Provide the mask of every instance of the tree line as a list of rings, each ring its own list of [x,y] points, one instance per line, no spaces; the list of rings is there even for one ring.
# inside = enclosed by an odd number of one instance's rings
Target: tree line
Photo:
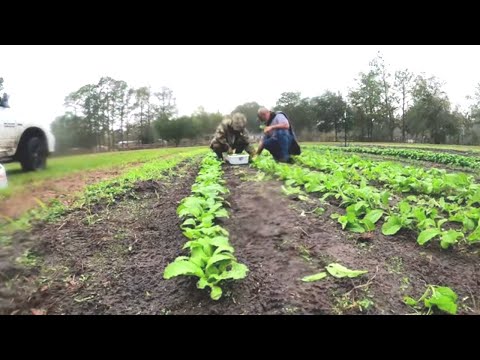
[[[435,143],[465,143],[478,144],[479,139],[472,129],[480,120],[480,84],[478,85],[474,96],[470,97],[473,105],[467,110],[462,111],[457,107],[453,108],[448,96],[443,89],[444,83],[434,76],[428,77],[423,74],[416,75],[407,69],[390,71],[380,54],[370,62],[368,71],[359,74],[354,88],[350,89],[346,97],[328,90],[318,97],[303,98],[299,92],[284,92],[274,107],[285,111],[294,121],[297,131],[305,136],[317,132],[331,132],[334,141],[340,141],[346,128],[349,140],[364,141],[403,141],[412,140]]]
[[[223,115],[216,113],[207,113],[201,108],[190,116],[177,117],[176,100],[171,89],[163,86],[159,91],[155,91],[148,87],[132,88],[124,81],[114,79],[110,77],[102,77],[97,84],[88,84],[69,94],[65,99],[65,105],[68,110],[65,114],[55,119],[51,126],[53,132],[56,137],[59,151],[74,147],[82,148],[103,147],[110,149],[123,142],[134,142],[140,144],[150,144],[160,141],[173,141],[177,146],[181,139],[198,137],[212,132],[221,120]]]

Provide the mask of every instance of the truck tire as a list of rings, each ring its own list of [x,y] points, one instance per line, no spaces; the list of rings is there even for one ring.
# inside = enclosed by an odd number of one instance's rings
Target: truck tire
[[[36,137],[32,137],[28,139],[22,152],[21,163],[23,171],[35,171],[45,169],[46,165],[47,151],[46,143],[42,138]]]

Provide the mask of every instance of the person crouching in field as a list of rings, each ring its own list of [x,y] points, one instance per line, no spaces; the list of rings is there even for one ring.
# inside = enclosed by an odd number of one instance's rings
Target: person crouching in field
[[[251,159],[254,156],[255,152],[250,142],[250,137],[246,128],[247,122],[245,115],[237,112],[230,116],[225,117],[218,126],[212,140],[211,139],[210,147],[217,155],[218,159],[222,160],[224,151],[229,154],[235,153],[238,154],[245,150],[249,154]]]
[[[292,159],[290,155],[301,155],[301,150],[291,124],[286,114],[282,112],[273,112],[262,106],[258,111],[258,116],[259,120],[265,123],[264,134],[259,144],[256,155],[260,155],[264,148],[269,151],[277,162],[292,162]]]

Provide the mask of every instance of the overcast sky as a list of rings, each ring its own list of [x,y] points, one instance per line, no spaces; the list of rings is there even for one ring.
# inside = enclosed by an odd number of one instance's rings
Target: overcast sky
[[[10,106],[23,114],[34,117],[47,124],[66,111],[63,105],[65,96],[87,84],[96,83],[103,75],[126,81],[131,87],[150,86],[155,92],[166,86],[173,90],[180,115],[189,115],[201,105],[209,112],[229,113],[238,105],[246,102],[255,101],[268,107],[274,106],[281,93],[287,91],[300,91],[303,97],[319,96],[327,89],[347,94],[359,72],[368,70],[368,64],[380,50],[392,71],[406,68],[417,74],[424,72],[428,75],[434,75],[446,82],[445,89],[452,103],[467,106],[466,95],[473,95],[476,84],[480,83],[480,45],[377,45],[295,45],[289,46],[251,45],[131,45],[127,46],[97,45],[58,45],[54,46],[36,45],[0,45],[0,77],[4,77],[4,91],[10,95]]]

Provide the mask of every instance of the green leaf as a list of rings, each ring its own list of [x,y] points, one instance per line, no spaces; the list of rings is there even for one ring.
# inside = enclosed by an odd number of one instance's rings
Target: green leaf
[[[443,209],[445,209],[446,205],[446,203],[443,197],[441,197],[438,202],[439,206]]]
[[[366,214],[363,220],[368,220],[374,224],[380,219],[383,214],[383,210],[377,209],[376,210],[372,210]]]
[[[342,229],[345,229],[346,225],[347,227],[348,221],[347,216],[339,216],[338,218],[338,222],[342,225]],[[335,215],[337,214],[332,214]]]
[[[200,241],[196,240],[191,240],[193,241],[188,241],[183,245],[182,249],[192,249],[196,247],[203,247],[203,245]]]
[[[403,298],[404,303],[410,306],[414,307],[419,303],[416,300],[408,296],[404,296],[404,300]]]
[[[229,275],[232,279],[241,279],[246,277],[249,271],[248,267],[246,265],[238,263],[239,262],[235,262],[232,264],[232,268],[228,271]]]
[[[478,188],[474,194],[473,194],[469,200],[469,205],[474,205],[472,204],[479,203],[480,205],[480,188]]]
[[[205,202],[204,200],[196,197],[191,196],[184,199],[177,209],[177,214],[181,217],[187,216],[188,215],[192,215],[195,217],[199,217],[203,210],[202,204],[206,203]]]
[[[205,277],[201,277],[197,283],[197,288],[202,289],[203,289],[207,286],[211,287],[210,286],[212,285],[210,285]]]
[[[427,229],[421,232],[418,237],[417,239],[417,243],[421,245],[423,245],[430,240],[440,234],[441,234],[441,231],[435,228],[431,228],[433,229]]]
[[[204,274],[201,268],[190,261],[184,260],[176,260],[168,265],[165,269],[164,274],[164,279],[169,279],[180,275],[193,276],[204,277]]]
[[[471,219],[466,217],[466,218],[463,219],[463,225],[465,230],[470,231],[474,229],[475,227],[475,222]]]
[[[407,200],[411,202],[416,203],[418,202],[418,197],[415,195],[410,195],[406,197],[406,201]]]
[[[209,258],[208,253],[204,250],[204,246],[200,246],[202,247],[193,247],[191,250],[191,254],[190,261],[194,263],[196,265],[202,268],[205,266]]]
[[[233,254],[234,252],[234,248],[232,246],[228,245],[219,245],[215,250],[213,254],[214,255],[224,252],[229,252],[227,253]]]
[[[330,215],[330,218],[333,219],[337,219],[341,217],[343,215],[341,215],[337,213],[334,213]]]
[[[214,216],[211,214],[206,213],[208,214],[204,214],[201,219],[201,226],[205,228],[208,228],[213,226],[213,225]]]
[[[235,261],[231,263],[231,267],[230,270],[225,271],[219,275],[218,276],[218,280],[222,280],[231,279],[237,280],[242,279],[246,277],[249,270],[247,266],[246,266]]]
[[[415,208],[414,209],[413,213],[418,222],[420,222],[426,220],[426,216],[424,210],[421,208],[417,208],[419,207]]]
[[[386,206],[388,205],[389,201],[390,193],[385,191],[386,192],[382,192],[381,197],[381,203]]]
[[[304,277],[301,280],[305,282],[311,282],[323,279],[324,278],[328,275],[327,274],[326,272],[321,272],[316,274]]]
[[[190,239],[194,239],[201,238],[205,236],[219,236],[221,235],[228,236],[228,231],[218,225],[213,226],[205,228],[198,227],[193,229],[189,228],[186,228],[183,232],[183,233],[186,237]]]
[[[215,210],[215,214],[214,212],[216,218],[227,218],[229,217],[228,213],[226,209],[220,209],[216,211]]]
[[[343,278],[345,277],[354,278],[366,273],[368,273],[368,271],[364,270],[351,270],[337,263],[332,263],[328,265],[327,264],[326,270],[333,276],[337,278]]]
[[[453,230],[450,230],[443,232],[441,236],[441,244],[440,242],[441,247],[445,249],[454,244],[457,243],[457,239],[463,238],[464,234],[460,232]]]
[[[332,192],[328,192],[324,194],[321,198],[322,201],[324,201],[329,197],[334,195],[336,193]]]
[[[466,223],[463,221],[468,220],[472,220],[468,218],[467,218],[464,212],[459,212],[449,217],[448,220],[453,222]]]
[[[216,236],[210,239],[209,238],[209,243],[214,246],[229,246],[229,244],[228,237],[224,236]]]
[[[407,214],[411,212],[411,206],[405,201],[401,201],[398,205],[399,209],[401,213]]]
[[[431,297],[424,300],[425,306],[430,307],[435,305],[441,310],[451,314],[456,314],[457,310],[457,306],[456,302],[458,298],[457,294],[453,290],[448,287],[432,286],[433,293]]]
[[[441,227],[444,223],[448,222],[448,219],[442,219],[440,220],[439,220],[437,224],[437,228],[441,228]]]
[[[292,179],[288,179],[290,180],[285,181],[285,184],[288,186],[294,185],[296,182],[296,181]]]
[[[195,226],[196,224],[196,222],[194,218],[189,218],[183,222],[181,226],[181,228],[183,228],[187,226],[187,225],[191,225]]]
[[[358,233],[363,233],[366,231],[364,227],[359,223],[357,222],[353,222],[355,223],[348,223],[346,228],[350,231]]]
[[[382,225],[382,234],[387,235],[393,235],[397,233],[402,227],[402,225],[400,217],[393,215],[395,216],[389,216],[388,220]]]
[[[322,191],[324,187],[322,185],[316,184],[308,183],[306,184],[305,185],[305,190],[307,193],[322,192]],[[327,197],[332,195],[334,193],[327,193],[321,198],[323,199],[327,198]]]
[[[234,258],[235,257],[231,254],[227,253],[219,253],[221,254],[216,254],[211,257],[208,261],[207,265],[206,266],[206,271],[208,271],[210,267],[217,263],[221,261],[228,260],[233,260]]]
[[[206,202],[207,208],[209,213],[213,214],[214,213],[218,210],[222,208],[223,204],[222,203],[215,200],[216,199],[208,198]]]
[[[218,286],[214,285],[210,287],[212,288],[210,295],[213,300],[219,300],[221,298],[222,294],[222,289]]]
[[[468,236],[467,241],[470,243],[475,243],[480,241],[480,225]]]
[[[418,228],[423,229],[435,228],[436,226],[435,222],[434,220],[430,218],[426,218],[426,219],[419,222],[418,224]]]
[[[364,226],[366,231],[371,231],[375,230],[375,224],[369,220],[368,219],[365,219],[361,220],[361,222]]]
[[[368,204],[364,201],[360,201],[354,204],[353,205],[354,212],[358,214],[368,207]],[[350,209],[350,206],[349,207]]]
[[[281,187],[282,191],[282,193],[288,196],[293,195],[300,194],[302,193],[301,189],[294,187],[289,187],[291,186],[286,187],[282,185]]]

